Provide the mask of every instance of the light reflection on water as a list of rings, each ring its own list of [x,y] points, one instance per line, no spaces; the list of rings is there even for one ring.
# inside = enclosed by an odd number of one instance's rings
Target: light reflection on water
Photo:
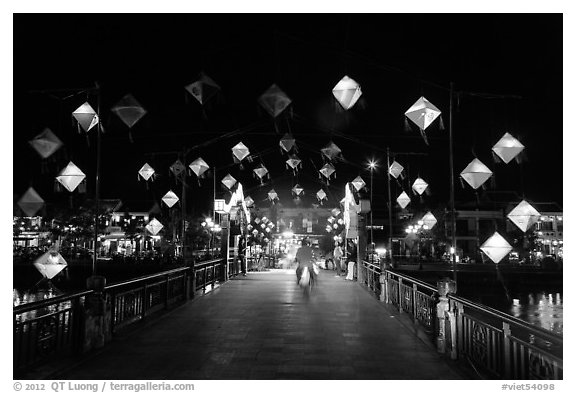
[[[14,307],[25,304],[49,299],[65,294],[53,285],[50,285],[46,288],[37,288],[33,290],[22,292],[16,289],[13,289],[13,305]],[[16,315],[16,321],[21,322],[48,314],[63,310],[71,307],[71,301],[63,302]]]
[[[533,293],[514,299],[512,304],[508,312],[513,316],[545,329],[552,331],[558,334],[563,334],[563,308],[562,293],[557,293],[540,292]]]

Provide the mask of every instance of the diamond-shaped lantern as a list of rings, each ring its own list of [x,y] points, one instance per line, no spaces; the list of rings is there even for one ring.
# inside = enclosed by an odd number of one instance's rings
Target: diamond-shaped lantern
[[[245,197],[244,201],[246,205],[248,208],[253,206],[254,204],[254,200],[250,196],[246,196],[248,197]]]
[[[268,192],[268,199],[273,202],[276,200],[278,200],[278,195],[274,189],[273,189]]]
[[[184,171],[185,173],[185,167],[184,165],[180,160],[176,160],[170,167],[170,171],[177,177],[183,173]]]
[[[321,149],[322,154],[331,161],[337,158],[341,155],[341,150],[335,143],[331,142],[327,145],[327,146]]]
[[[67,263],[60,253],[54,250],[50,250],[35,260],[34,265],[38,271],[42,274],[43,277],[50,280],[58,274],[65,268],[67,267]]]
[[[335,173],[335,169],[330,163],[326,163],[319,171],[321,175],[323,175],[326,179],[327,183],[329,181],[331,176]]]
[[[229,190],[232,189],[237,182],[237,181],[234,177],[229,174],[227,174],[221,181],[222,185],[223,183]]]
[[[507,216],[516,226],[524,232],[526,232],[532,225],[536,223],[541,215],[534,207],[524,200],[523,199]]]
[[[170,208],[179,201],[179,199],[177,195],[172,191],[170,190],[162,197],[162,201]]]
[[[508,163],[524,150],[524,145],[510,134],[506,132],[503,137],[491,148],[506,164]]]
[[[34,216],[44,205],[44,201],[36,191],[31,187],[21,196],[17,203],[18,205],[27,216]]]
[[[406,207],[411,201],[411,200],[407,193],[403,191],[399,196],[397,199],[398,204],[400,205],[402,209],[406,208]]]
[[[435,119],[441,115],[441,111],[431,103],[425,98],[421,97],[405,112],[405,116],[418,126],[420,130],[425,130],[429,125],[433,123]]]
[[[337,216],[341,213],[341,210],[337,208],[335,208],[331,210],[331,214],[336,217]]]
[[[291,190],[293,194],[297,197],[304,195],[304,189],[298,184],[296,184]]]
[[[297,146],[296,146],[294,137],[290,134],[286,133],[282,138],[279,143],[280,146],[282,150],[288,153],[289,152],[293,149],[295,150],[293,151],[297,151]]]
[[[417,178],[412,185],[412,189],[418,194],[421,195],[424,193],[428,186],[428,182],[427,184],[422,178]]]
[[[48,128],[45,128],[42,133],[39,134],[31,140],[30,139],[29,143],[36,151],[42,158],[46,159],[59,149],[63,144],[59,138]]]
[[[56,178],[56,180],[70,192],[74,191],[78,186],[86,177],[84,173],[71,161],[70,161],[68,165],[62,170]]]
[[[474,189],[478,188],[488,180],[492,175],[492,171],[487,167],[479,160],[476,158],[470,162],[470,163],[460,174],[463,179]]]
[[[316,196],[319,202],[322,204],[323,200],[327,199],[327,195],[325,191],[322,189],[320,189],[316,194]]]
[[[150,179],[154,180],[153,177],[155,173],[154,169],[147,163],[146,162],[141,168],[138,173],[140,177],[141,177],[146,181]]]
[[[201,158],[196,158],[190,165],[189,163],[189,168],[195,173],[197,177],[203,177],[203,174],[209,169],[209,165]]]
[[[395,178],[398,178],[401,174],[404,168],[402,165],[395,161],[390,165],[389,169],[389,173]]]
[[[357,190],[355,191],[360,191],[361,189],[365,187],[366,183],[364,181],[360,176],[357,176],[352,182],[353,187]]]
[[[425,225],[429,228],[427,229],[431,229],[436,225],[437,221],[437,220],[433,214],[429,211],[423,216],[422,220],[424,225]]]
[[[145,226],[146,230],[153,235],[157,235],[164,226],[155,218],[154,218]]]
[[[111,112],[115,113],[122,121],[128,128],[132,128],[147,112],[135,98],[132,94],[128,94],[122,98],[115,106],[111,108]]]
[[[99,120],[98,116],[94,110],[87,101],[76,109],[72,114],[82,129],[87,132],[91,129],[98,124]]]
[[[297,172],[298,170],[301,166],[301,159],[296,155],[291,155],[289,159],[286,160],[287,167],[288,167],[294,171],[292,172]]]
[[[357,82],[345,75],[335,86],[332,91],[333,94],[336,99],[345,110],[352,108],[361,96],[362,94],[360,86]]]
[[[259,97],[258,101],[263,108],[273,117],[275,118],[281,114],[291,103],[291,99],[274,83],[270,88]]]
[[[255,178],[256,176],[263,184],[263,179],[267,176],[269,172],[265,166],[261,164],[261,165],[253,170],[254,174]]]
[[[250,152],[248,148],[241,142],[240,142],[232,148],[233,158],[235,163],[239,163],[240,162],[250,155]]]
[[[489,239],[484,242],[480,248],[494,263],[498,263],[513,249],[511,245],[496,231]]]
[[[220,91],[219,85],[215,83],[212,79],[203,73],[200,73],[200,79],[184,87],[202,106],[207,102]]]

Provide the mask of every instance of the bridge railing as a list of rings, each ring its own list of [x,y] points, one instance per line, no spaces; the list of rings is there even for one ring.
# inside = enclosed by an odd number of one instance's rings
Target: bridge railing
[[[500,311],[470,301],[452,294],[442,298],[436,288],[424,282],[396,272],[385,270],[383,280],[384,301],[406,315],[416,324],[424,328],[433,343],[437,343],[439,352],[449,354],[452,359],[464,362],[470,365],[484,377],[495,379],[562,379],[563,371],[563,340],[562,336],[530,324]]]
[[[380,264],[368,261],[363,261],[358,267],[363,270],[363,273],[358,275],[359,277],[363,277],[363,284],[365,285],[379,297],[381,293],[381,282],[380,284],[381,269]]]

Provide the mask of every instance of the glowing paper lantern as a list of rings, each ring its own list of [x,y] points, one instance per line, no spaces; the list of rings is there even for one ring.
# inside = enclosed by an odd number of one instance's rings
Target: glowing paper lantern
[[[327,146],[321,149],[322,154],[328,159],[332,161],[333,160],[337,158],[341,155],[341,150],[335,143],[331,142],[327,145]]]
[[[248,197],[245,197],[244,201],[247,207],[252,207],[254,205],[254,201],[250,196],[246,196]]]
[[[250,152],[248,148],[241,142],[240,142],[232,148],[233,158],[235,163],[239,163],[240,162],[250,155]]]
[[[390,175],[391,175],[395,178],[398,178],[401,174],[404,168],[402,165],[395,161],[390,165],[389,171]]]
[[[341,210],[337,208],[335,208],[331,210],[331,214],[336,217],[337,216],[341,213]]]
[[[229,190],[232,189],[237,182],[237,180],[229,174],[227,174],[221,181]]]
[[[355,191],[360,191],[361,189],[365,187],[366,183],[364,181],[360,176],[357,176],[352,182],[353,187],[357,190]]]
[[[524,145],[515,138],[509,133],[505,133],[503,137],[491,148],[506,164],[508,163],[524,150]]]
[[[318,200],[322,205],[323,201],[327,199],[327,195],[323,189],[320,189],[316,194],[316,196]]]
[[[273,202],[276,200],[278,200],[278,195],[274,189],[273,189],[268,192],[268,199]]]
[[[296,151],[298,150],[295,141],[294,137],[290,134],[286,133],[282,138],[279,143],[280,146],[282,150],[288,153],[289,152],[293,149]]]
[[[422,178],[417,178],[412,185],[412,189],[418,194],[421,195],[424,193],[428,186],[428,182],[427,184]]]
[[[287,167],[288,167],[293,170],[294,174],[296,173],[301,166],[301,160],[295,155],[291,155],[290,157],[286,162]]]
[[[336,99],[345,110],[352,108],[361,96],[362,94],[360,86],[357,82],[345,75],[335,86],[332,91],[333,94]]]
[[[335,173],[335,169],[331,164],[327,163],[319,170],[320,174],[324,176],[326,178],[327,184],[329,181],[331,176]]]
[[[423,216],[422,220],[424,224],[428,226],[428,229],[431,229],[436,225],[437,221],[437,220],[433,214],[429,211]]]
[[[179,199],[177,195],[172,191],[170,190],[162,197],[162,201],[170,208],[179,201]]]
[[[67,263],[63,257],[56,251],[52,250],[47,252],[35,260],[34,265],[38,271],[42,274],[43,277],[50,280],[58,274],[65,268],[67,267]]]
[[[405,112],[405,116],[417,125],[426,144],[428,144],[428,140],[424,131],[429,125],[433,123],[435,119],[441,115],[441,111],[431,103],[425,98],[421,97]]]
[[[62,170],[56,178],[57,181],[65,187],[68,191],[73,192],[78,186],[86,177],[84,173],[72,162],[70,161],[68,165]]]
[[[40,156],[45,159],[50,156],[60,148],[63,144],[59,138],[48,128],[45,128],[42,133],[39,134],[31,140],[30,139],[29,143]]]
[[[292,102],[290,98],[274,83],[270,88],[259,97],[258,101],[263,108],[273,117],[275,118],[281,114]]]
[[[99,119],[97,114],[87,101],[79,107],[74,111],[72,115],[76,120],[78,124],[83,130],[87,132],[99,123]]]
[[[170,171],[177,177],[185,171],[185,167],[183,163],[179,160],[176,160],[170,167]]]
[[[399,196],[397,199],[398,204],[404,209],[411,201],[411,200],[407,193],[403,191]]]
[[[531,226],[537,222],[541,215],[536,209],[523,199],[507,216],[518,228],[524,232],[526,232]]]
[[[263,180],[269,173],[267,169],[264,165],[261,164],[261,165],[253,170],[254,174],[255,177],[259,178],[259,179],[263,185]]]
[[[479,160],[476,158],[470,162],[470,163],[460,174],[463,179],[474,189],[478,188],[488,180],[492,175],[492,171],[487,167]]]
[[[31,186],[22,196],[17,203],[18,205],[27,216],[34,216],[44,205],[44,201],[34,189]]]
[[[203,177],[203,174],[209,169],[209,165],[201,158],[198,158],[192,162],[189,166],[190,169],[194,172],[197,177]]]
[[[292,193],[297,197],[304,195],[304,189],[298,184],[296,184],[292,189]]]
[[[135,98],[132,94],[128,94],[122,98],[115,106],[111,108],[111,112],[115,113],[123,122],[128,128],[132,128],[147,112]]]
[[[164,226],[155,218],[154,218],[145,226],[146,230],[153,235],[157,235]]]
[[[512,250],[512,246],[496,231],[480,248],[494,263],[498,263]]]
[[[146,162],[141,168],[138,173],[140,177],[141,177],[146,181],[150,179],[154,180],[153,177],[155,173],[154,169],[147,163]]]
[[[201,105],[203,105],[207,102],[220,91],[219,85],[215,83],[212,79],[203,73],[200,73],[200,79],[184,87]]]

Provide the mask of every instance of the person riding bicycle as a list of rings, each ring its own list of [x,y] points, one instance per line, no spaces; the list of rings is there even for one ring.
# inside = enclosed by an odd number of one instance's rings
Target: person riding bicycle
[[[316,275],[313,268],[313,263],[314,253],[309,243],[309,239],[303,239],[301,246],[297,251],[294,259],[298,264],[296,271],[297,277],[297,283],[299,283],[301,278],[303,269],[305,266],[307,267],[311,278],[315,280],[316,279]]]

